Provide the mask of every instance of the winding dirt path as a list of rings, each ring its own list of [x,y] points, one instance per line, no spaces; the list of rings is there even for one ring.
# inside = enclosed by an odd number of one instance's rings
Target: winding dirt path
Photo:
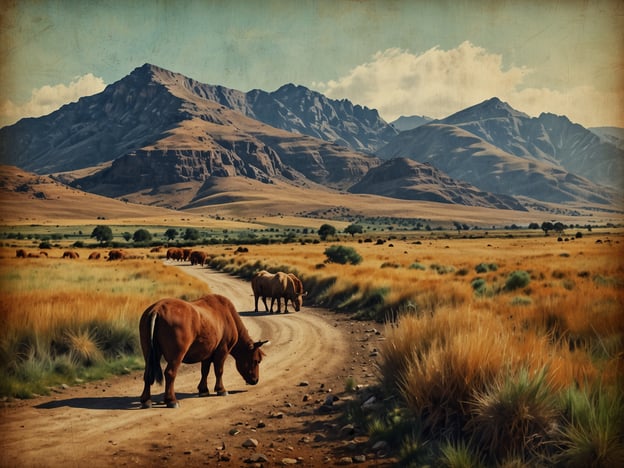
[[[203,466],[245,466],[244,457],[260,451],[276,464],[289,457],[299,458],[299,465],[319,466],[331,459],[326,450],[304,438],[305,447],[297,446],[297,441],[316,430],[311,421],[320,419],[315,412],[331,384],[343,389],[347,378],[356,369],[370,377],[369,358],[362,358],[358,364],[352,354],[354,342],[337,318],[326,311],[305,307],[298,313],[276,315],[252,314],[253,300],[249,283],[221,273],[198,267],[183,266],[184,271],[206,280],[213,291],[229,297],[237,307],[253,339],[271,339],[265,349],[267,356],[261,365],[259,385],[247,387],[234,366],[234,359],[228,357],[223,381],[230,394],[226,397],[197,398],[196,391],[199,375],[199,365],[184,365],[176,381],[176,391],[182,407],[175,411],[158,404],[149,410],[141,410],[138,397],[142,389],[142,373],[138,372],[101,382],[60,389],[51,396],[7,404],[0,411],[0,465],[4,467],[95,467],[116,465]],[[242,443],[251,436],[261,444],[255,449],[242,448]],[[153,386],[155,401],[161,399],[163,387]],[[212,392],[214,377],[210,374],[209,383]],[[233,428],[240,432],[236,436],[231,433]],[[327,418],[323,424],[333,424]]]

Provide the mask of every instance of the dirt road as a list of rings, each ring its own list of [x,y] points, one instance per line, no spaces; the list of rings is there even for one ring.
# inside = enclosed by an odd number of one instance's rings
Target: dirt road
[[[311,421],[332,425],[331,421],[314,414],[332,384],[343,390],[347,377],[357,371],[362,378],[372,377],[369,358],[363,356],[359,363],[352,355],[354,342],[337,318],[325,311],[304,307],[303,312],[278,315],[252,314],[253,300],[249,283],[208,269],[186,266],[184,271],[206,279],[213,291],[229,297],[237,307],[253,339],[271,339],[265,350],[267,354],[260,368],[260,383],[248,387],[235,369],[233,357],[228,358],[223,381],[230,394],[225,397],[197,398],[196,391],[199,375],[199,365],[183,366],[175,384],[181,407],[177,410],[158,405],[148,410],[140,409],[139,396],[142,389],[142,373],[138,372],[106,381],[55,390],[52,396],[7,405],[1,409],[0,436],[0,465],[4,467],[95,467],[116,465],[203,466],[246,466],[245,459],[260,452],[266,455],[270,465],[292,457],[305,466],[318,466],[329,461],[332,456],[327,449],[304,437],[315,430]],[[254,448],[243,448],[242,443],[249,438],[257,439],[259,446]],[[153,386],[154,401],[160,401],[163,387]],[[211,372],[208,382],[212,393],[214,378]]]

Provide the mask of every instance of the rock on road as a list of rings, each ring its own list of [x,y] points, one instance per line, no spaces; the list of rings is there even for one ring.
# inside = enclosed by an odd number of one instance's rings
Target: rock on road
[[[343,368],[348,355],[348,344],[341,329],[330,324],[320,311],[306,307],[300,312],[280,315],[254,314],[250,284],[234,277],[207,269],[181,265],[184,271],[205,279],[213,292],[225,295],[232,300],[254,340],[271,340],[264,350],[267,354],[261,365],[259,385],[247,386],[236,370],[233,358],[228,357],[223,379],[230,396],[198,398],[196,388],[200,375],[199,364],[183,366],[176,380],[176,393],[182,406],[175,411],[158,404],[148,410],[140,409],[139,397],[142,390],[142,372],[98,382],[58,390],[50,396],[8,404],[1,409],[0,434],[0,466],[5,467],[57,467],[94,467],[115,465],[192,465],[202,460],[209,464],[209,456],[228,440],[228,431],[245,418],[255,408],[264,408],[265,414],[285,397],[285,392],[299,385],[301,381],[319,382]],[[164,387],[152,386],[155,401],[160,400]],[[214,377],[211,371],[208,381],[212,393]]]

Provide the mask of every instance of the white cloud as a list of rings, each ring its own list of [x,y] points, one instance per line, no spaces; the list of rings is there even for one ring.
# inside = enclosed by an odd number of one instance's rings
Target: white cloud
[[[49,114],[65,104],[76,101],[81,97],[91,95],[102,91],[105,87],[104,80],[89,73],[75,78],[67,85],[63,84],[59,84],[51,86],[47,85],[33,90],[29,101],[20,105],[16,104],[10,100],[6,100],[0,104],[0,126],[8,125],[14,123],[24,117],[37,117]]]
[[[377,109],[385,120],[392,121],[402,115],[425,115],[435,118],[441,118],[495,96],[507,102],[518,110],[534,116],[547,112],[567,115],[571,120],[587,126],[612,125],[624,125],[622,112],[623,94],[602,93],[589,86],[560,91],[543,88],[526,88],[522,86],[525,76],[533,72],[530,68],[513,66],[507,69],[503,69],[503,57],[466,41],[452,50],[441,50],[438,46],[419,54],[395,48],[376,53],[369,62],[353,68],[346,76],[323,83],[313,83],[313,87],[331,98],[346,98],[356,103]]]

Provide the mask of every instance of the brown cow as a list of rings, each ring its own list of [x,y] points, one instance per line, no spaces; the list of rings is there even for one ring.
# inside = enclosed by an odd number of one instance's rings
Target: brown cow
[[[289,300],[291,300],[296,311],[301,310],[303,291],[302,284],[299,292],[299,287],[289,275],[283,272],[272,274],[264,270],[262,270],[253,277],[251,283],[254,296],[254,311],[258,313],[258,299],[261,297],[267,312],[272,313],[275,300],[277,300],[277,312],[281,314],[281,298],[284,298],[285,306],[285,312],[288,313],[287,305]],[[271,297],[271,306],[269,311],[266,300],[267,297]]]
[[[23,249],[18,249],[16,252],[16,257],[19,258],[26,258],[27,255],[25,250]]]
[[[183,254],[183,253],[182,249],[176,247],[172,247],[167,250],[166,257],[167,260],[182,260]]]
[[[190,255],[192,251],[192,249],[182,249],[182,254],[183,252],[182,259],[183,261],[187,261],[188,260]]]
[[[164,400],[168,408],[174,408],[179,406],[174,389],[174,383],[180,363],[201,363],[201,376],[198,386],[199,396],[209,396],[207,377],[212,363],[216,378],[214,390],[218,395],[228,395],[221,378],[228,353],[234,357],[237,370],[249,385],[257,385],[259,378],[259,365],[264,354],[260,348],[266,341],[254,342],[251,338],[232,302],[224,296],[211,294],[192,302],[175,299],[163,299],[151,305],[144,311],[140,320],[140,337],[142,350],[145,361],[144,389],[140,399],[143,408],[148,408],[152,406],[150,388],[154,381],[162,383],[163,374],[160,362],[162,355],[168,363],[164,372],[165,384]]]
[[[192,251],[190,254],[189,258],[191,265],[198,265],[203,266],[206,261],[207,256],[205,252],[199,251]]]
[[[91,260],[97,260],[101,258],[101,256],[100,252],[93,252],[89,255],[88,259]]]
[[[73,251],[65,251],[63,254],[62,258],[76,259],[79,258],[79,254],[77,252]]]
[[[113,250],[110,250],[108,254],[108,261],[119,260],[120,260],[124,259],[126,255],[124,251],[117,249]]]

